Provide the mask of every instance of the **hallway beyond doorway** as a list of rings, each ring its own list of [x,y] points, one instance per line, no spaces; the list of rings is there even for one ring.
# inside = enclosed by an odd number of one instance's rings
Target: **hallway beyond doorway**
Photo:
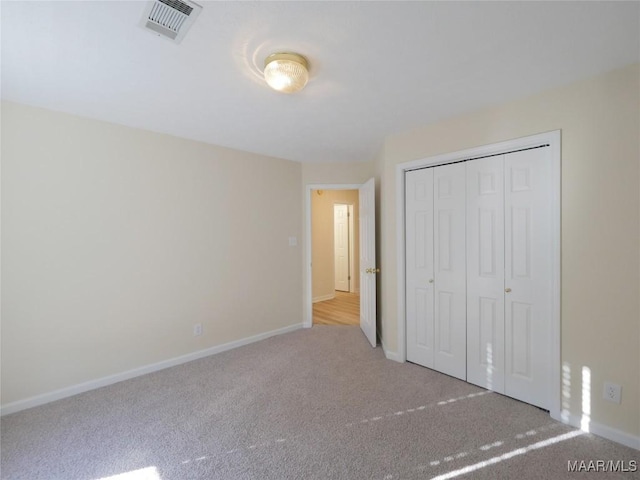
[[[335,298],[330,300],[319,302],[313,304],[313,325],[359,325],[360,318],[359,294],[337,291],[335,291]]]

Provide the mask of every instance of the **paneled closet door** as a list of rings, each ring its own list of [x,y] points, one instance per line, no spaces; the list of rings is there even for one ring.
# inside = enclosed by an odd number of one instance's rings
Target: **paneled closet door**
[[[504,353],[505,347],[504,322],[504,156],[500,155],[467,162],[467,333],[468,337],[467,350],[467,381],[500,393],[504,393]]]
[[[551,274],[552,243],[551,161],[550,148],[546,147],[505,154],[505,352],[505,394],[543,408],[549,409],[551,307],[552,303]]]
[[[407,360],[430,368],[434,368],[434,295],[433,240],[433,168],[405,172],[405,201],[406,243],[405,247],[406,257],[406,328]]]
[[[433,168],[434,184],[434,264],[435,280],[434,303],[435,307],[434,322],[434,369],[452,376],[465,380],[466,376],[466,217],[466,170],[465,163],[457,163]]]

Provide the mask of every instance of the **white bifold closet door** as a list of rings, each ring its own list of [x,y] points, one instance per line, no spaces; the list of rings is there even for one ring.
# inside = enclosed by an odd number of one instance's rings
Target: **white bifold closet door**
[[[409,172],[406,175],[406,256],[407,356],[408,360],[462,379],[466,379],[466,268],[465,239],[465,198],[466,182],[464,163],[460,163]]]
[[[470,382],[544,408],[549,408],[551,307],[552,303],[551,274],[551,216],[552,212],[550,187],[551,161],[549,148],[538,148],[467,162],[467,319],[468,339],[467,378]]]
[[[505,341],[505,394],[543,408],[550,409],[550,361],[551,349],[550,340],[552,305],[552,228],[551,161],[550,148],[546,147],[511,153],[505,156],[505,292]]]
[[[544,147],[407,172],[405,178],[407,360],[411,361],[543,408],[549,408],[551,307],[553,294],[551,286],[552,230],[551,161],[550,148]]]
[[[406,276],[406,334],[407,360],[434,369],[434,300],[433,225],[433,167],[407,172],[405,178]]]
[[[467,381],[500,393],[504,393],[504,365],[505,351],[504,318],[505,295],[504,274],[504,155],[500,155],[467,162],[467,262],[467,330],[468,334],[467,369]]]

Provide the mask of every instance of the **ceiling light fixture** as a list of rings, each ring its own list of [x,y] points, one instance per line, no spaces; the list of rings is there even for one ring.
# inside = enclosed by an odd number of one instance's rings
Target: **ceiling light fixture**
[[[277,91],[285,93],[294,93],[303,89],[308,81],[308,61],[301,55],[294,53],[275,53],[265,58],[265,65],[264,74],[267,84],[272,88]]]

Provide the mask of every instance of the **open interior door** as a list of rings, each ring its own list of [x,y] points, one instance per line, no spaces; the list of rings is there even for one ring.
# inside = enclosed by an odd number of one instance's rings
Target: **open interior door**
[[[377,345],[376,331],[376,277],[379,270],[376,266],[375,227],[375,179],[371,178],[359,188],[359,217],[360,239],[360,327],[373,347]]]

